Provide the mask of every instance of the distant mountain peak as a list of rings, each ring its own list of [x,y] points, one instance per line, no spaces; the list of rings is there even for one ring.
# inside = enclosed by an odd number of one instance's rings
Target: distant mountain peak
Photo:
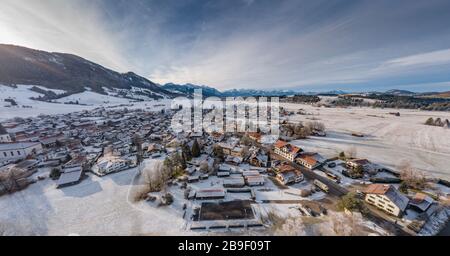
[[[386,91],[385,94],[388,94],[402,96],[411,96],[416,94],[416,93],[406,90],[396,89],[393,89]]]

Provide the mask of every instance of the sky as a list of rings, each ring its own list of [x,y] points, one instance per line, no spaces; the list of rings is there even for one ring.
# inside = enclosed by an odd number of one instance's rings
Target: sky
[[[260,89],[288,89],[300,91],[324,91],[331,90],[364,91],[396,89],[419,91],[450,91],[450,0],[413,1],[409,0],[384,1],[328,0],[159,0],[1,0],[0,5],[0,43],[19,45],[47,51],[72,53],[120,72],[132,71],[157,83],[189,83],[211,86],[221,90],[237,88]]]

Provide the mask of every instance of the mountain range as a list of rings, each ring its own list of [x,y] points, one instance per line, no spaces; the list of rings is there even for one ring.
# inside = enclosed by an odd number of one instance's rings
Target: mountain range
[[[18,46],[0,44],[0,84],[11,85],[23,84],[26,85],[37,85],[52,89],[64,90],[69,94],[77,93],[89,90],[105,95],[108,91],[116,91],[131,90],[138,87],[141,95],[145,95],[151,98],[165,98],[177,96],[177,94],[166,90],[151,81],[132,72],[124,73],[119,73],[75,55],[63,53],[53,53],[26,48]]]
[[[271,90],[273,91],[254,89],[234,89],[222,91],[203,85],[169,83],[160,85],[132,72],[120,73],[112,70],[73,54],[50,52],[43,51],[12,45],[0,44],[0,85],[38,85],[49,89],[64,90],[64,94],[55,94],[52,90],[47,91],[37,88],[38,92],[46,96],[42,99],[49,100],[87,91],[91,91],[101,94],[140,100],[167,98],[173,98],[179,96],[193,97],[195,89],[202,89],[203,96],[208,97],[213,96],[217,97],[284,96],[299,94],[312,95],[339,95],[347,93],[339,90],[319,93],[313,92],[300,93],[292,90]],[[419,96],[450,97],[450,92],[440,93],[416,93],[409,91],[396,89],[379,93],[400,96]]]

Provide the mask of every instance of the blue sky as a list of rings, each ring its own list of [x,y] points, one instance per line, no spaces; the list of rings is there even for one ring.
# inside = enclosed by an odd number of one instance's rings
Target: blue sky
[[[415,1],[411,0],[377,1],[333,0],[288,0],[284,1],[262,0],[116,0],[2,0],[0,11],[0,43],[16,44],[44,50],[74,53],[110,68],[123,72],[131,70],[156,82],[163,83],[169,82],[203,84],[213,86],[219,89],[243,88],[260,89],[293,89],[301,91],[319,91],[339,89],[352,91],[385,90],[395,88],[419,91],[450,91],[450,0]]]

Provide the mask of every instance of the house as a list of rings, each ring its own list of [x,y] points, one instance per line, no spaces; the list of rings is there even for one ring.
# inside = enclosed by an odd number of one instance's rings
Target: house
[[[242,175],[245,179],[246,184],[249,186],[260,186],[264,185],[265,181],[263,176],[261,175],[259,171],[255,170],[250,170],[248,171],[243,171]]]
[[[2,125],[1,123],[0,126],[0,143],[10,143],[12,142],[11,138],[9,134],[6,130]]]
[[[408,204],[409,199],[404,195],[399,192],[396,188],[391,185],[381,184],[370,184],[364,192],[365,194],[365,201],[374,206],[390,214],[398,217],[402,215],[406,208]]]
[[[231,150],[231,154],[229,155],[236,157],[243,157],[244,152],[244,148],[242,147],[235,147]]]
[[[370,164],[370,162],[366,159],[351,159],[346,162],[347,166],[348,166],[355,169],[360,168],[367,168]]]
[[[419,193],[416,193],[412,200],[410,200],[409,205],[409,207],[419,212],[426,212],[429,208],[434,202],[434,200],[429,196],[425,194],[421,193],[417,192]]]
[[[282,140],[278,140],[274,145],[274,153],[275,153],[285,158],[290,161],[294,161],[294,160],[297,156],[302,150],[300,148],[286,142]]]
[[[229,155],[229,156],[226,157],[225,161],[228,165],[229,164],[237,166],[243,162],[243,158],[241,157],[237,157]]]
[[[86,157],[84,156],[78,156],[72,159],[68,162],[63,165],[64,168],[73,168],[78,167],[82,168],[86,161]]]
[[[105,156],[101,158],[99,158],[97,162],[92,168],[92,172],[100,176],[103,176],[111,173],[120,171],[124,170],[128,168],[130,164],[130,161],[121,158],[116,156],[110,156]]]
[[[285,185],[293,183],[297,183],[303,181],[304,179],[303,174],[298,170],[292,166],[288,164],[284,163],[285,164],[282,164],[276,168],[277,173],[276,177],[279,181]]]
[[[190,183],[198,182],[200,179],[201,178],[197,175],[193,176],[189,176],[187,182]]]
[[[43,146],[43,147],[47,148],[54,147],[56,146],[58,141],[64,138],[61,136],[55,136],[51,137],[41,138],[40,141]]]
[[[217,145],[221,148],[222,148],[223,153],[226,155],[231,155],[232,149],[233,151],[234,146],[228,143],[218,143]]]
[[[57,188],[60,188],[77,184],[81,181],[83,174],[82,168],[80,167],[75,167],[71,168],[68,168],[63,170],[60,177],[57,182]]]
[[[268,165],[268,157],[267,155],[257,154],[252,154],[249,159],[249,163],[254,166],[259,167],[267,167]]]
[[[211,137],[212,141],[217,142],[221,142],[224,138],[224,134],[217,132],[213,132],[210,135],[210,139]]]
[[[43,150],[41,144],[38,142],[21,142],[19,143],[6,143],[0,144],[0,163],[3,162],[13,161],[20,160],[24,159],[31,155],[41,154]]]
[[[247,135],[248,137],[256,142],[260,143],[261,142],[262,134],[258,132],[248,132]]]
[[[325,158],[323,158],[320,154],[316,153],[301,153],[300,156],[295,159],[297,163],[298,163],[311,170],[316,168],[320,166],[325,162]]]

